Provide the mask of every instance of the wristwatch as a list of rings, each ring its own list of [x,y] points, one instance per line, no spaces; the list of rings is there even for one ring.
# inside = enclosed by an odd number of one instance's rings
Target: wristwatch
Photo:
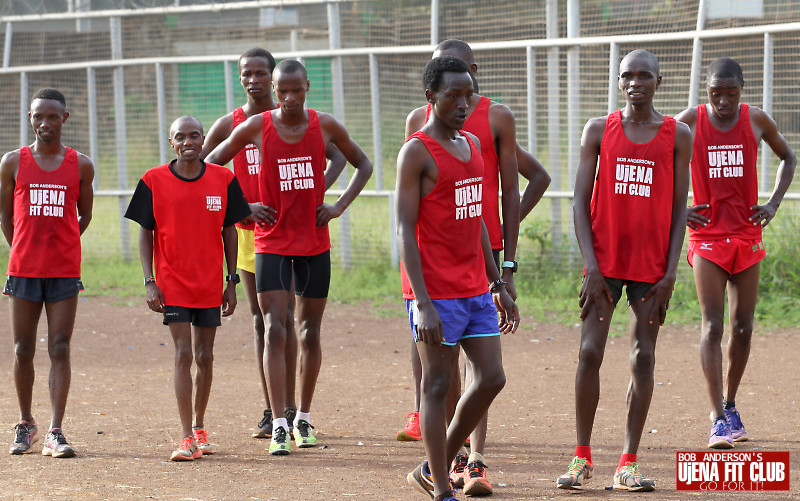
[[[236,284],[240,283],[240,278],[239,274],[230,274],[226,276],[226,281],[228,282],[232,282]]]
[[[503,261],[501,265],[501,269],[511,268],[512,272],[512,273],[516,273],[518,270],[518,262],[516,261]]]

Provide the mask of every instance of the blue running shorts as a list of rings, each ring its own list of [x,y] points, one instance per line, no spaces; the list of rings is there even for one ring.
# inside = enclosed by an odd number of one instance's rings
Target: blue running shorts
[[[444,339],[443,344],[451,346],[455,345],[462,339],[477,337],[499,336],[499,332],[497,311],[490,293],[487,292],[481,295],[465,298],[443,299],[433,299],[432,301],[441,319]],[[417,340],[416,326],[418,322],[418,313],[415,300],[406,299],[406,305],[409,316],[410,326],[416,342]]]

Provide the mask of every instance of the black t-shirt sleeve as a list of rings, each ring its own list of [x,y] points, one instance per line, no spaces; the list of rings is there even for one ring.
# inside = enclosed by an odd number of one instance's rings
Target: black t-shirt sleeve
[[[125,217],[138,223],[144,228],[150,230],[155,230],[155,220],[153,210],[153,195],[151,190],[144,181],[140,179],[128,206]]]
[[[227,204],[225,216],[223,223],[223,227],[227,227],[236,223],[249,216],[251,212],[249,205],[244,196],[238,180],[234,177],[227,187]]]

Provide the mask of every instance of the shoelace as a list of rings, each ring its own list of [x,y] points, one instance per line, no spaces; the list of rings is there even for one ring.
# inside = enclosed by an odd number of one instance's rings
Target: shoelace
[[[180,446],[180,450],[185,451],[190,451],[191,453],[191,449],[192,437],[190,436],[184,438],[181,442]]]
[[[297,427],[302,438],[308,438],[309,434],[309,429],[313,429],[314,428],[311,424],[304,420],[300,420],[298,423]]]
[[[259,428],[264,428],[270,423],[272,419],[272,415],[270,410],[264,410],[264,415],[262,419],[258,424]]]
[[[737,428],[742,428],[742,424],[740,416],[737,410],[735,408],[727,410],[726,415],[731,425]]]
[[[455,459],[455,465],[454,463],[453,471],[457,473],[462,473],[467,466],[468,462],[468,456],[462,454],[458,454]]]
[[[579,474],[582,469],[588,464],[588,460],[575,457],[569,466],[568,473],[571,475],[575,475]]]
[[[208,432],[204,429],[195,429],[194,432],[195,437],[198,442],[207,442]]]
[[[287,440],[287,431],[282,427],[278,427],[277,431],[274,434],[274,438],[275,442],[281,442],[285,443]]]
[[[485,471],[487,468],[485,464],[479,461],[475,461],[467,465],[468,473],[469,478],[476,478],[485,477]]]
[[[728,423],[720,419],[714,423],[713,430],[713,435],[719,436],[723,435],[727,435],[725,428],[727,424]]]
[[[59,429],[55,429],[50,432],[57,444],[62,445],[66,444],[68,443],[61,430]]]
[[[29,435],[29,430],[28,426],[21,423],[19,423],[15,426],[16,436],[15,443],[21,443],[26,440]]]
[[[633,463],[629,463],[623,466],[623,472],[633,477],[634,480],[638,482],[643,477],[639,470],[638,463],[634,462]]]

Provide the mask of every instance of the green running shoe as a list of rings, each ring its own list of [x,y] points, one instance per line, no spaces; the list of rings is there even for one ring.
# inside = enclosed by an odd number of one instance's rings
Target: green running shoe
[[[269,451],[270,455],[288,455],[290,452],[290,444],[288,432],[285,428],[279,427],[274,432],[270,442]]]
[[[313,447],[317,444],[317,440],[314,435],[312,429],[314,428],[311,424],[304,420],[299,420],[297,426],[294,428],[293,433],[295,442],[299,448],[306,448]]]

